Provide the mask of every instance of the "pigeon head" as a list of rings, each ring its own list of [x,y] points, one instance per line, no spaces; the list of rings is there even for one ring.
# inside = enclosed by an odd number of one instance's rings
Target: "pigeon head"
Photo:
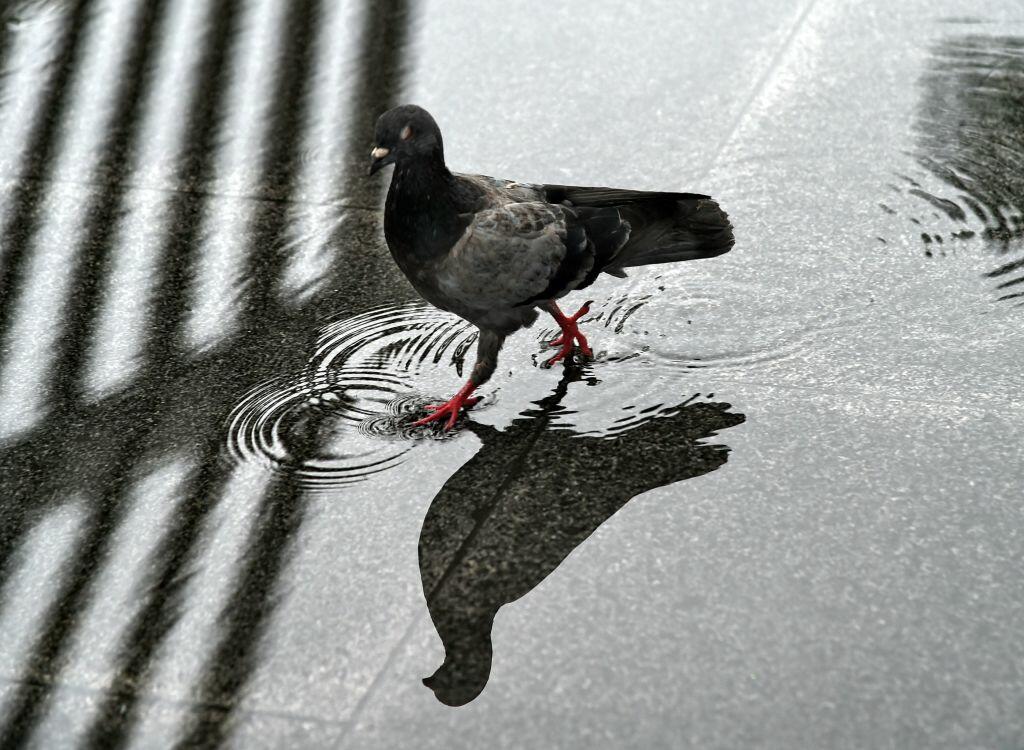
[[[386,165],[394,163],[399,166],[420,160],[434,161],[443,165],[443,148],[440,130],[432,116],[425,110],[418,106],[409,104],[393,108],[382,114],[378,119],[375,126],[374,145],[371,155],[370,176]]]
[[[459,706],[467,704],[478,696],[483,690],[489,680],[492,658],[492,648],[489,633],[472,636],[466,642],[460,643],[458,647],[448,650],[443,664],[429,677],[422,679],[423,684],[432,690],[439,701],[450,706]]]

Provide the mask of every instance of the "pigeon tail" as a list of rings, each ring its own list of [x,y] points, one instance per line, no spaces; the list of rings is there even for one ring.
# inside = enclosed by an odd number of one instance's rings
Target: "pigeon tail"
[[[638,191],[596,187],[592,188],[549,185],[544,187],[548,200],[575,208],[614,208],[629,229],[628,239],[612,257],[601,259],[600,271],[614,275],[624,275],[624,268],[715,257],[729,251],[735,242],[732,227],[726,214],[712,198],[696,194]]]

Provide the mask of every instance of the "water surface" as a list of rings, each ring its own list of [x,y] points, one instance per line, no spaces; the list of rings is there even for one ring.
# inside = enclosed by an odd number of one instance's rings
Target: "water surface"
[[[873,3],[592,3],[584,16],[570,3],[533,2],[481,11],[467,2],[110,1],[8,3],[0,17],[0,473],[0,747],[52,747],[453,747],[1011,747],[1024,739],[1020,491],[1024,440],[1021,132],[1024,16],[1004,0]],[[373,118],[404,99],[426,105],[442,124],[451,167],[528,181],[701,191],[718,197],[736,224],[736,250],[712,261],[631,271],[631,279],[599,281],[586,327],[596,359],[544,370],[550,321],[510,338],[482,403],[449,435],[411,425],[422,406],[455,391],[472,356],[473,328],[418,301],[382,246],[382,180],[363,176]]]

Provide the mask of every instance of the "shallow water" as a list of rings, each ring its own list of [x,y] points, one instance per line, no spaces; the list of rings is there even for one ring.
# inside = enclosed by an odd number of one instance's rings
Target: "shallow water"
[[[0,746],[497,747],[1010,747],[1023,741],[1021,534],[1024,229],[1024,15],[1005,1],[885,4],[843,2],[589,4],[532,2],[480,12],[468,3],[232,2],[11,2],[0,18],[0,472]],[[482,402],[450,434],[412,425],[424,406],[456,390],[473,358],[473,328],[418,301],[382,246],[380,206],[385,180],[364,177],[373,117],[402,99],[425,104],[441,123],[452,168],[532,181],[711,192],[736,224],[737,248],[714,261],[632,270],[627,281],[605,278],[565,308],[595,300],[584,326],[596,358],[548,369],[550,320],[510,338]]]
[[[905,219],[919,232],[926,258],[960,252],[975,252],[979,243],[996,257],[992,268],[983,275],[995,280],[992,284],[994,299],[1020,306],[1021,294],[1014,289],[1024,281],[1018,272],[1024,265],[1024,184],[1020,181],[1024,159],[1024,37],[969,34],[949,35],[933,45],[928,72],[921,77],[922,98],[916,123],[915,170],[900,174],[890,189],[898,195]],[[898,209],[880,203],[883,210],[901,214]],[[907,198],[924,201],[913,207]]]

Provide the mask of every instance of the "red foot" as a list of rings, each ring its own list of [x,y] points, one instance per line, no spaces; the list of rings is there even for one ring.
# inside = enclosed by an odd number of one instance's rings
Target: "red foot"
[[[464,408],[468,409],[480,401],[479,397],[470,396],[475,387],[470,381],[457,394],[443,404],[429,405],[425,408],[431,414],[414,422],[414,426],[420,426],[449,417],[443,429],[447,430],[452,428],[457,420],[461,410]]]
[[[578,343],[582,354],[587,357],[592,357],[592,351],[585,337],[579,330],[577,323],[578,319],[589,313],[592,301],[588,301],[573,315],[568,317],[563,314],[556,304],[552,303],[551,312],[562,331],[562,335],[548,343],[554,347],[561,347],[560,351],[547,361],[545,365],[550,367],[565,358],[572,352],[574,344]]]

